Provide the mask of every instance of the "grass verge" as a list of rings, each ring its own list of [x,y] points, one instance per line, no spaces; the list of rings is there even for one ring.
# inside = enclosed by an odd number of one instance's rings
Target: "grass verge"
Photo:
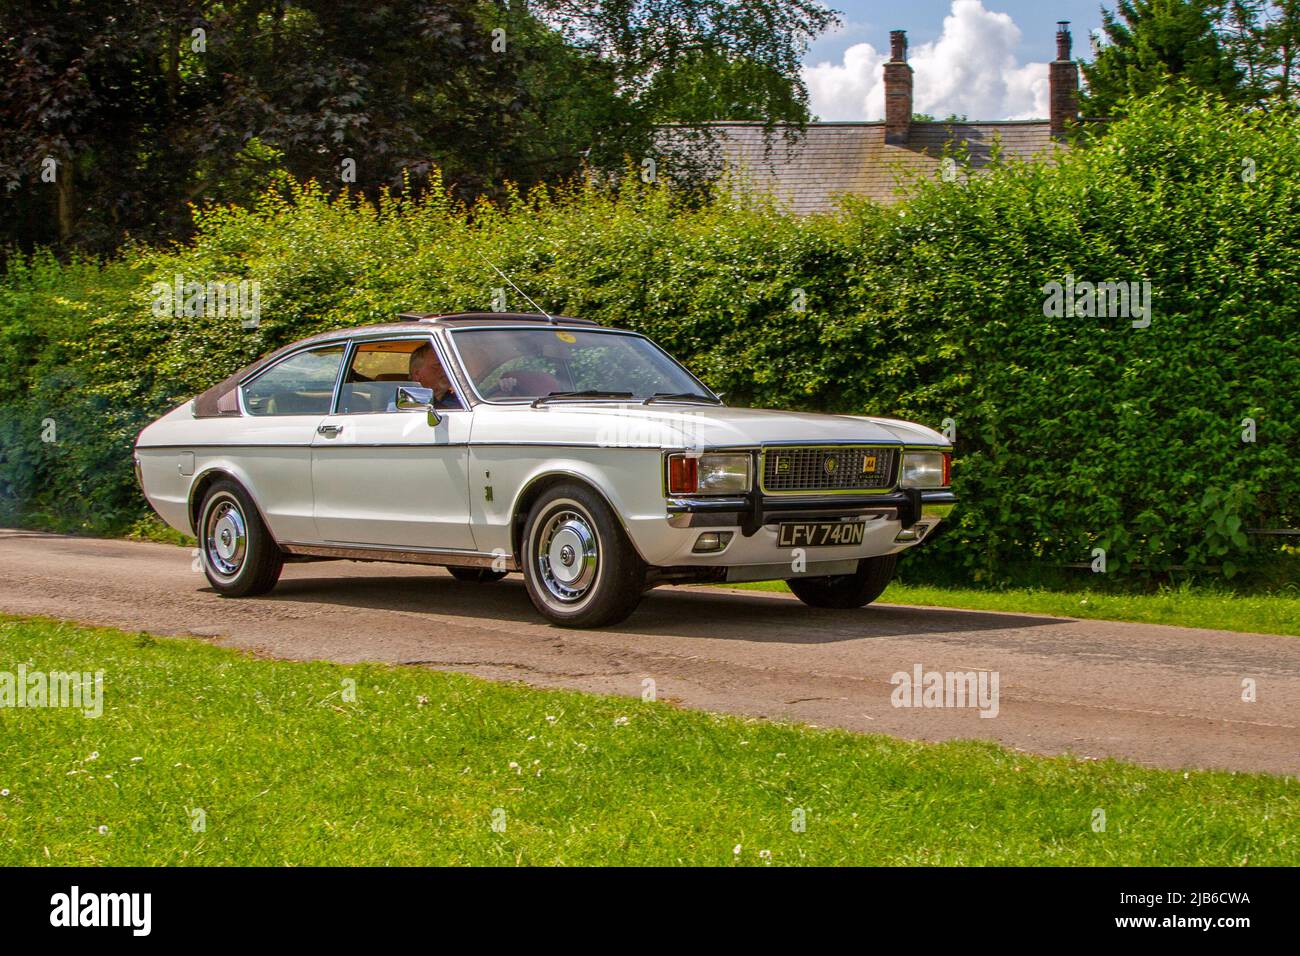
[[[1300,788],[1293,779],[1217,772],[1169,772],[1103,761],[1031,757],[986,743],[925,744],[680,710],[662,703],[536,689],[416,668],[261,660],[202,643],[31,619],[0,618],[0,671],[103,671],[103,713],[94,719],[70,709],[0,708],[0,865],[342,864],[626,864],[781,865],[818,864],[1300,864]],[[1098,809],[1106,814],[1104,832],[1092,829]]]
[[[1127,593],[1085,589],[1065,591],[1041,588],[1023,588],[1002,590],[924,586],[896,582],[890,585],[879,600],[883,603],[1053,615],[1066,617],[1172,625],[1256,633],[1300,635],[1300,593],[1239,593],[1187,586],[1164,588],[1154,593]],[[737,588],[789,592],[783,581],[725,585]]]

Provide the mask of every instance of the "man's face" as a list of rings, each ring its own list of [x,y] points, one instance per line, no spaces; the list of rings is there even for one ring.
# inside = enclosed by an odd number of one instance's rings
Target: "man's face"
[[[411,367],[411,378],[423,387],[432,389],[436,400],[442,400],[450,391],[450,383],[442,369],[435,353],[430,350],[413,359]]]

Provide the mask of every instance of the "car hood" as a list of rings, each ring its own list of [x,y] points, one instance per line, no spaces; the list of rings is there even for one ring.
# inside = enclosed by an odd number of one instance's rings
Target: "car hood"
[[[942,434],[924,426],[894,419],[699,405],[634,405],[556,402],[537,407],[480,405],[476,409],[472,442],[517,442],[525,435],[526,441],[591,444],[614,447],[655,447],[682,448],[753,445],[780,442],[839,443],[872,442],[949,446]]]

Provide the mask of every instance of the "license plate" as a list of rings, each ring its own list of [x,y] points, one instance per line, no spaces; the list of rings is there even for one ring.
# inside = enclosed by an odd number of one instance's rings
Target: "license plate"
[[[865,521],[847,522],[782,523],[779,528],[779,537],[778,542],[780,547],[814,547],[860,545],[864,541]]]

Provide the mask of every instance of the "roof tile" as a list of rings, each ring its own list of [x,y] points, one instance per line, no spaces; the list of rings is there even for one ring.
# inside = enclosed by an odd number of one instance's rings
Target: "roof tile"
[[[716,144],[716,160],[732,175],[733,189],[770,195],[793,212],[803,214],[833,210],[838,195],[861,195],[886,204],[897,202],[904,187],[919,177],[939,177],[946,150],[960,161],[965,153],[972,168],[979,171],[989,165],[994,145],[999,143],[1003,159],[1048,160],[1063,145],[1052,138],[1047,120],[963,123],[913,122],[906,145],[886,144],[884,122],[842,123],[809,123],[794,144],[785,140],[786,129],[778,125],[769,134],[762,123],[716,123],[706,125]],[[672,142],[676,127],[661,127],[662,140]]]

